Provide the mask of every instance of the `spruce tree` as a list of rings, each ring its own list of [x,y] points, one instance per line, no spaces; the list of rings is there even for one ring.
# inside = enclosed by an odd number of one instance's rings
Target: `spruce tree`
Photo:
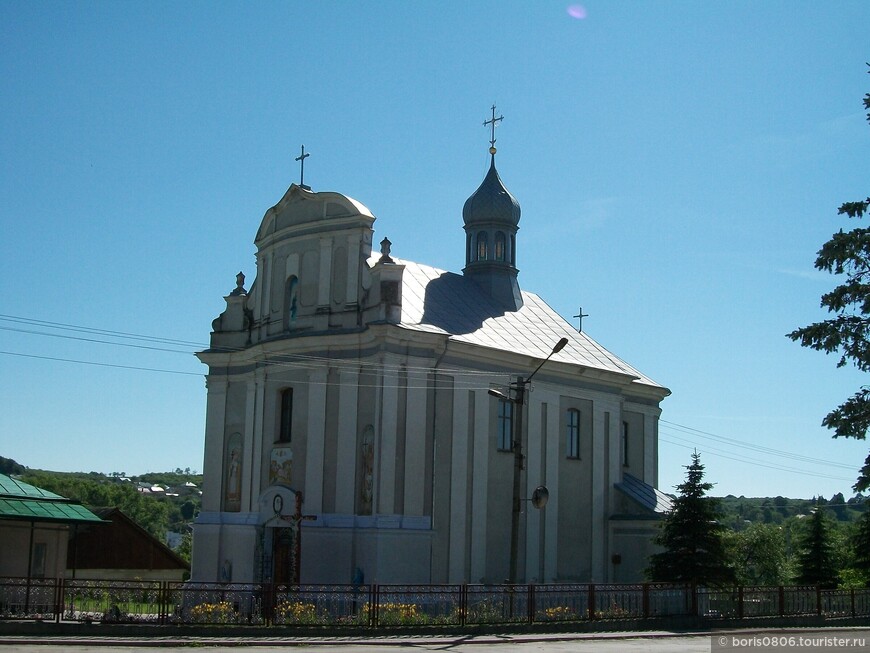
[[[836,566],[830,523],[821,504],[814,511],[811,516],[805,532],[800,540],[797,561],[798,574],[795,582],[804,585],[818,585],[824,588],[837,588],[839,573]]]
[[[852,539],[853,562],[854,566],[864,577],[866,586],[870,588],[870,507],[868,507],[863,514],[857,521]]]
[[[700,455],[695,451],[692,456],[692,463],[686,467],[687,473],[685,482],[677,486],[678,495],[674,501],[673,508],[661,523],[660,530],[654,541],[665,550],[651,556],[646,573],[650,580],[656,582],[690,583],[705,586],[723,586],[736,584],[736,572],[729,563],[724,540],[725,527],[721,523],[718,502],[705,494],[713,487],[711,483],[703,482],[704,468],[700,461]]]

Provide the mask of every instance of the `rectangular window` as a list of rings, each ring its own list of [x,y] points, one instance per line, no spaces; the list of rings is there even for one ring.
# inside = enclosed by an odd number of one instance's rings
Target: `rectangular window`
[[[566,454],[567,458],[580,459],[580,411],[573,409],[569,409],[566,414]]]
[[[622,461],[624,466],[629,466],[629,424],[627,421],[623,421],[622,426]]]
[[[37,542],[33,544],[31,564],[30,574],[32,578],[45,578],[46,559],[47,549],[47,544],[43,542]]]
[[[506,400],[499,400],[498,407],[497,430],[497,442],[498,450],[509,451],[513,449],[512,443],[513,423],[513,403]]]
[[[293,388],[286,388],[281,392],[280,407],[280,418],[278,438],[279,442],[291,442],[292,428]]]

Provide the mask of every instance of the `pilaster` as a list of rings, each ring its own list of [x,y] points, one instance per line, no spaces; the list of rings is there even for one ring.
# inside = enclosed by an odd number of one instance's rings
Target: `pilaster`
[[[314,513],[322,513],[323,505],[323,483],[324,453],[326,410],[326,384],[328,371],[325,367],[310,372],[308,380],[308,417],[307,432],[308,440],[305,476],[306,481],[305,498],[306,511]]]
[[[468,494],[471,447],[471,434],[468,429],[469,421],[469,391],[459,385],[455,385],[453,394],[452,453],[451,460],[449,557],[448,582],[453,583],[465,582],[469,580],[466,576],[468,561],[468,552],[466,548],[468,511]]]
[[[351,514],[355,512],[356,466],[357,441],[358,437],[358,396],[359,370],[342,370],[339,374],[339,404],[337,449],[336,512],[343,514]]]
[[[426,375],[410,372],[408,385],[406,414],[404,476],[405,482],[403,515],[422,516],[424,513],[426,444],[427,388]]]
[[[379,437],[380,445],[376,450],[378,461],[378,487],[377,512],[384,514],[392,514],[396,512],[395,499],[396,458],[398,406],[398,385],[399,381],[397,369],[393,366],[386,365],[382,377],[382,394]]]

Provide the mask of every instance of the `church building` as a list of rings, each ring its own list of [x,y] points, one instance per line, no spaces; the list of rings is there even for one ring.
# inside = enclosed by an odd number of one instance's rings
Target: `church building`
[[[256,235],[256,279],[247,287],[242,272],[212,328],[210,347],[197,356],[208,366],[203,501],[194,529],[192,580],[253,583],[500,583],[509,578],[518,582],[635,582],[642,579],[658,517],[671,506],[669,497],[656,489],[659,404],[670,392],[571,326],[537,295],[521,289],[518,276],[520,206],[502,182],[496,168],[493,133],[490,171],[462,208],[466,262],[461,274],[437,269],[402,256],[394,256],[388,238],[373,252],[375,216],[362,203],[344,195],[292,184],[279,202],[265,213]],[[443,217],[444,228],[460,227],[457,215]]]

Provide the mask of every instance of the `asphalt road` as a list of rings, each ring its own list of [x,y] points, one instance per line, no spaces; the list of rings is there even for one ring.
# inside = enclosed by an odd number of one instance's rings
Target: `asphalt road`
[[[241,648],[253,648],[255,653],[299,652],[322,653],[362,653],[416,651],[440,651],[464,653],[531,653],[541,651],[549,653],[640,653],[748,653],[762,651],[866,651],[870,650],[870,628],[827,629],[747,630],[697,634],[653,633],[608,633],[573,635],[485,636],[442,638],[399,638],[363,639],[337,638],[314,640],[271,638],[247,638],[195,639],[171,638],[147,640],[138,639],[32,638],[0,637],[0,649],[26,653],[155,653],[181,649],[203,649],[217,653],[239,653]],[[864,646],[849,648],[832,643],[831,638],[864,640]],[[760,637],[785,637],[775,647],[772,642],[763,646]],[[831,645],[813,646],[820,638],[829,638]],[[759,646],[752,646],[754,636]],[[790,637],[793,645],[786,644]]]

